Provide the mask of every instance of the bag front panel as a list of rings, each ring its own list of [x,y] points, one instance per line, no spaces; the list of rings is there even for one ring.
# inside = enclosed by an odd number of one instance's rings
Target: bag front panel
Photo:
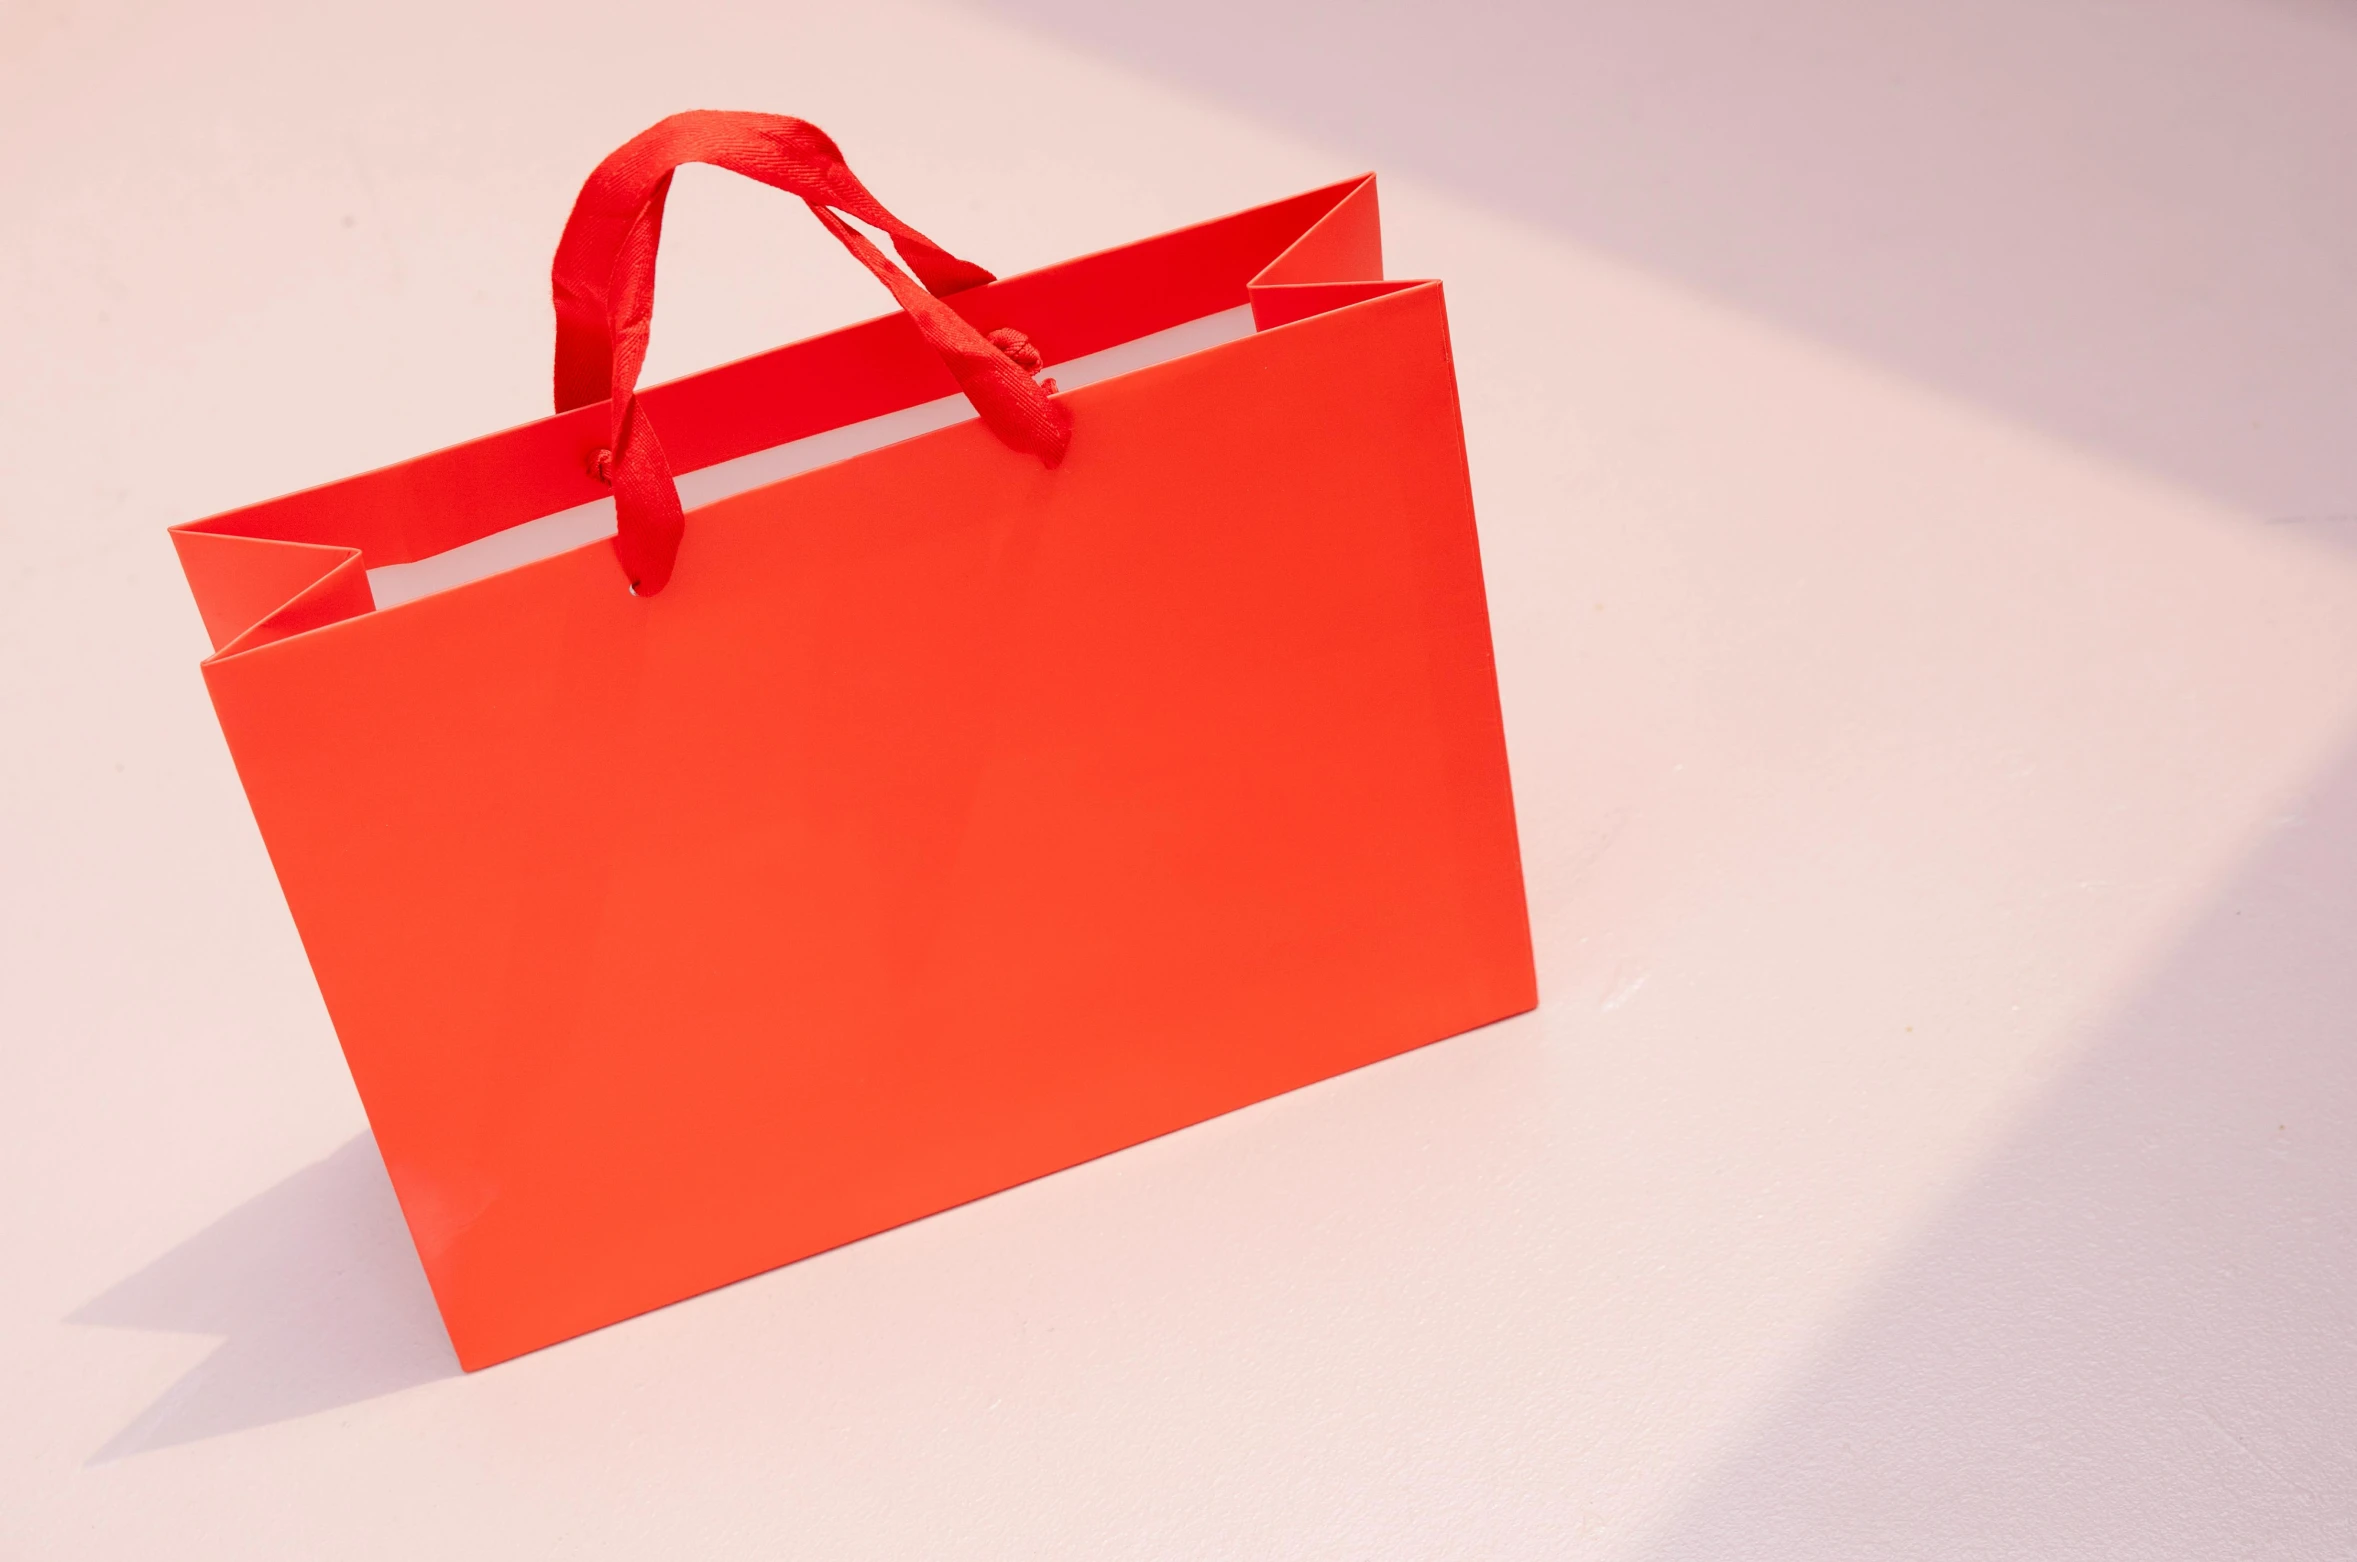
[[[1071,393],[1080,438],[1059,471],[1013,460],[977,425],[950,428],[694,512],[672,587],[652,600],[628,595],[603,544],[214,664],[208,675],[240,768],[462,1361],[491,1362],[1530,1007],[1536,996],[1441,292],[1428,285]]]

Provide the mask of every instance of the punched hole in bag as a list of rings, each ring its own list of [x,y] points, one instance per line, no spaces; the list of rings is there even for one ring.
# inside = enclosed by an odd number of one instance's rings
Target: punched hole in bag
[[[943,250],[881,206],[846,166],[835,143],[814,125],[783,115],[695,110],[665,119],[612,153],[587,179],[566,224],[551,272],[557,322],[554,397],[558,413],[605,400],[611,408],[611,434],[597,473],[613,490],[617,523],[615,550],[634,593],[659,593],[670,577],[685,523],[673,472],[635,390],[649,341],[655,263],[665,202],[675,169],[691,161],[722,167],[801,198],[826,229],[887,287],[985,423],[1004,443],[1053,467],[1060,463],[1072,437],[1070,412],[1054,399],[1055,385],[1034,380],[1040,356],[1019,333],[1003,329],[987,338],[940,297],[993,280],[992,274]],[[908,271],[895,264],[846,217],[886,234]]]

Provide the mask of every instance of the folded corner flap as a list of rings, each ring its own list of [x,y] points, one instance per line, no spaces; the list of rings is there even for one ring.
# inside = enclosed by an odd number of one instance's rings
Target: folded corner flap
[[[1432,285],[1419,280],[1377,280],[1321,283],[1257,284],[1248,289],[1255,331],[1262,331],[1405,289]]]
[[[185,527],[171,530],[175,549],[217,657],[233,654],[313,628],[373,611],[374,606],[359,548],[216,534]]]
[[[1368,173],[1247,285],[1255,331],[1263,331],[1424,283],[1384,279],[1376,176]]]
[[[1251,280],[1251,288],[1295,284],[1378,281],[1384,277],[1376,176],[1370,172]]]

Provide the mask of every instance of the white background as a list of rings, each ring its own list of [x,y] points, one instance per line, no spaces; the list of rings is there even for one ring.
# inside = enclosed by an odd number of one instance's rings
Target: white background
[[[0,5],[0,1555],[36,1557],[2342,1557],[2357,1539],[2357,178],[2357,11],[2322,0],[1591,5],[688,4]],[[796,111],[830,128],[886,202],[954,249],[1010,272],[1380,167],[1393,272],[1448,280],[1538,943],[1541,1011],[470,1378],[457,1375],[195,671],[206,646],[164,527],[536,416],[548,383],[547,258],[578,179],[644,123],[690,105]],[[653,373],[673,373],[878,311],[882,294],[779,198],[694,171],[674,195]]]

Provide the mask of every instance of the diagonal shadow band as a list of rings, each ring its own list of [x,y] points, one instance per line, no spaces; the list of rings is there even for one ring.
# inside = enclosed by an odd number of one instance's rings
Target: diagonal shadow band
[[[371,1133],[364,1133],[243,1204],[72,1313],[69,1323],[220,1336],[222,1343],[90,1457],[89,1465],[337,1408],[460,1373]]]
[[[2082,1557],[2323,1559],[2357,1553],[2357,1200],[2357,749],[2310,791],[2029,1115],[1920,1235],[1825,1346],[1690,1492],[1645,1555],[1664,1562],[1711,1559]]]
[[[2357,511],[2357,287],[2357,191],[2343,149],[2357,140],[2357,9],[2344,0],[1988,0],[1964,7],[1927,0],[1670,0],[1636,6],[1591,0],[1389,0],[1344,8],[1308,0],[1204,0],[1173,6],[1079,0],[964,0],[972,8],[1330,145],[1346,165],[1417,177],[1507,217],[1564,235],[1809,337],[2271,520],[2309,521]]]

